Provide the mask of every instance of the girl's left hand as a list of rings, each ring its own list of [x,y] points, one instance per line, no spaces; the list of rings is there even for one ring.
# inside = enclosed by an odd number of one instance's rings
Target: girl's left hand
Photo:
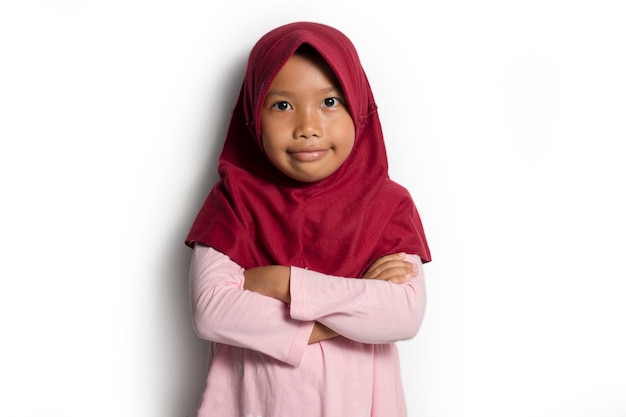
[[[368,269],[362,278],[369,279],[375,279],[388,281],[398,284],[407,282],[418,275],[419,271],[418,266],[410,262],[404,260],[405,256],[405,253],[398,253],[384,256],[376,260]]]

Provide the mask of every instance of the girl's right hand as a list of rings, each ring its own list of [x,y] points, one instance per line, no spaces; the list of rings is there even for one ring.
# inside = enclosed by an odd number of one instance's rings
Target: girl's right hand
[[[364,275],[363,278],[368,279],[375,279],[388,281],[398,284],[407,282],[418,275],[419,270],[417,265],[404,260],[406,255],[405,253],[397,253],[384,256],[373,262]]]

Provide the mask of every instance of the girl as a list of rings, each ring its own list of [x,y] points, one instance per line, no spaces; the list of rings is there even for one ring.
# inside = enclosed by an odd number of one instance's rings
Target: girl
[[[241,417],[355,417],[359,416],[400,417],[407,415],[395,342],[414,337],[421,323],[425,304],[424,280],[421,266],[431,258],[417,210],[407,190],[388,178],[386,153],[375,102],[355,49],[347,37],[329,26],[302,21],[277,28],[263,36],[251,51],[243,84],[232,118],[219,162],[220,180],[207,197],[185,241],[193,249],[190,286],[194,325],[199,336],[211,342],[207,381],[198,416]]]

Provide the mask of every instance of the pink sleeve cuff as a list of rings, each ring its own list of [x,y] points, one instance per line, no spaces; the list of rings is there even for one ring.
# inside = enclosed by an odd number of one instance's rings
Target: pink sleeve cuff
[[[313,321],[301,321],[297,330],[287,358],[286,363],[295,367],[299,366],[304,356],[304,353],[307,347],[315,322]]]
[[[298,320],[302,320],[302,318],[307,316],[306,301],[306,292],[305,287],[307,271],[306,269],[291,266],[290,289],[290,296],[291,300],[290,307],[290,312],[291,318]]]

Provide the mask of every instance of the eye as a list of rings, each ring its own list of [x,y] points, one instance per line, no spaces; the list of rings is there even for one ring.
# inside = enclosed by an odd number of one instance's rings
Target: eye
[[[275,103],[272,105],[272,108],[277,110],[280,111],[284,111],[292,109],[292,107],[288,102],[284,101],[280,101]]]
[[[323,100],[323,106],[326,107],[331,108],[339,106],[342,102],[341,99],[340,99],[336,97],[328,97]]]

